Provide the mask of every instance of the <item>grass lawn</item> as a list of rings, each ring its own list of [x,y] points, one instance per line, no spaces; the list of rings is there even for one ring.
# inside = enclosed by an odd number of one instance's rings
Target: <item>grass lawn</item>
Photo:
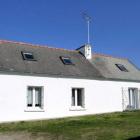
[[[0,124],[0,133],[4,133],[13,132],[17,133],[24,132],[26,136],[26,132],[36,136],[41,133],[42,134],[50,136],[51,139],[52,137],[52,140],[122,140],[126,140],[132,138],[139,137],[140,135],[140,111],[133,111],[131,112],[115,113],[96,115],[85,116],[79,117],[73,117],[61,119],[49,120],[36,121],[26,122],[21,122]]]

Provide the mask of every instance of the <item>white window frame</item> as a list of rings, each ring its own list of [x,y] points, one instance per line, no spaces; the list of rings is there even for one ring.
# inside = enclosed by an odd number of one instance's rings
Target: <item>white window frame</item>
[[[140,89],[137,87],[122,87],[122,109],[125,110],[135,110],[140,109]],[[136,90],[137,92],[138,93],[134,95],[133,91],[130,90]],[[134,102],[134,97],[136,99]],[[137,95],[138,98],[136,98]],[[137,99],[137,104],[136,102]]]
[[[139,109],[140,109],[140,96],[139,89],[135,87],[129,87],[128,89],[128,93],[129,103],[130,109],[134,110]]]
[[[25,111],[30,112],[44,112],[44,90],[43,86],[27,86],[26,102],[26,107]],[[35,88],[40,88],[41,90],[41,106],[37,106],[35,105],[36,99],[35,95],[36,96],[35,94],[36,92]],[[33,95],[33,105],[32,106],[28,106],[28,90],[29,88],[33,88],[33,93],[32,91]]]
[[[70,92],[71,96],[71,104],[70,111],[82,111],[86,110],[85,107],[85,89],[83,88],[76,87],[72,87],[71,90],[71,94]],[[80,89],[82,94],[82,105],[79,106],[77,101],[78,97],[78,93],[77,90]],[[72,92],[73,88],[75,90],[74,95],[75,93],[75,102],[74,100],[75,104],[76,105],[72,105],[73,100],[72,102],[73,98],[72,100]]]

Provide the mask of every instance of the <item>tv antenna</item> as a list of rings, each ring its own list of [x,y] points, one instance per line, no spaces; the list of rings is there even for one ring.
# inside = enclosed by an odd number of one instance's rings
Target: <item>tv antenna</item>
[[[82,15],[83,19],[86,21],[87,25],[87,41],[89,45],[90,43],[90,27],[91,17],[85,12],[83,12]]]

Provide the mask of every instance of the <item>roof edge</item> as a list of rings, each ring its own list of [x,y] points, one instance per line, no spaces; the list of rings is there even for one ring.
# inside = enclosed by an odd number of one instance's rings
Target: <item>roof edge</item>
[[[92,55],[100,56],[109,57],[113,58],[122,59],[129,61],[129,59],[127,58],[120,57],[109,55],[98,53],[93,53]]]
[[[45,48],[46,46],[46,48],[60,50],[73,52],[79,52],[76,50],[70,50],[62,48],[57,48],[45,45],[34,44],[30,43],[22,42],[18,41],[20,42],[16,41],[6,40],[1,40],[0,38],[0,44],[9,43],[17,44],[22,45],[28,45],[34,47],[38,47],[42,48],[40,47]]]
[[[28,73],[14,72],[10,72],[10,73],[7,71],[0,71],[0,76],[1,74],[8,75],[12,75],[27,76],[42,77],[46,76],[44,77],[56,78],[67,78],[76,79],[91,80],[107,81],[124,82],[133,82],[140,83],[140,80],[135,80],[121,79],[110,78],[102,77],[93,77],[95,78],[91,77],[93,78],[89,77],[83,77],[85,76],[81,77],[69,76],[64,75],[66,76],[59,75],[55,75],[51,74],[53,75],[45,74],[40,74]]]

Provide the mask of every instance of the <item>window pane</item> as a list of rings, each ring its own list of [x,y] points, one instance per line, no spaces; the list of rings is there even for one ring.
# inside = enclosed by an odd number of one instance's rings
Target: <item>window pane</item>
[[[75,106],[75,89],[72,89],[72,106]]]
[[[60,58],[65,65],[73,65],[73,64],[72,60],[68,57],[63,57],[61,56]]]
[[[130,109],[138,109],[139,107],[139,103],[138,90],[137,88],[130,88],[129,91],[129,105]]]
[[[67,64],[72,64],[72,61],[69,59],[63,59],[66,65]]]
[[[77,89],[77,106],[82,106],[82,89]]]
[[[139,107],[139,102],[138,98],[139,100],[138,93],[138,89],[136,89],[134,90],[135,98],[135,103],[136,101],[135,106],[137,110]]]
[[[35,59],[33,53],[29,52],[21,52],[22,54],[22,56],[24,60],[35,61]]]
[[[41,107],[41,88],[35,88],[35,106],[38,107],[36,106]]]
[[[32,107],[33,105],[33,88],[29,87],[28,90],[27,101],[27,105],[28,107]]]
[[[129,108],[130,108],[132,104],[131,101],[131,96],[132,92],[131,94],[132,90],[130,88],[129,90],[129,94],[128,92],[129,96]]]
[[[128,72],[128,71],[124,65],[120,64],[115,64],[121,71]]]
[[[27,54],[23,54],[25,55],[27,59],[34,59],[33,55],[28,53],[25,53]]]

